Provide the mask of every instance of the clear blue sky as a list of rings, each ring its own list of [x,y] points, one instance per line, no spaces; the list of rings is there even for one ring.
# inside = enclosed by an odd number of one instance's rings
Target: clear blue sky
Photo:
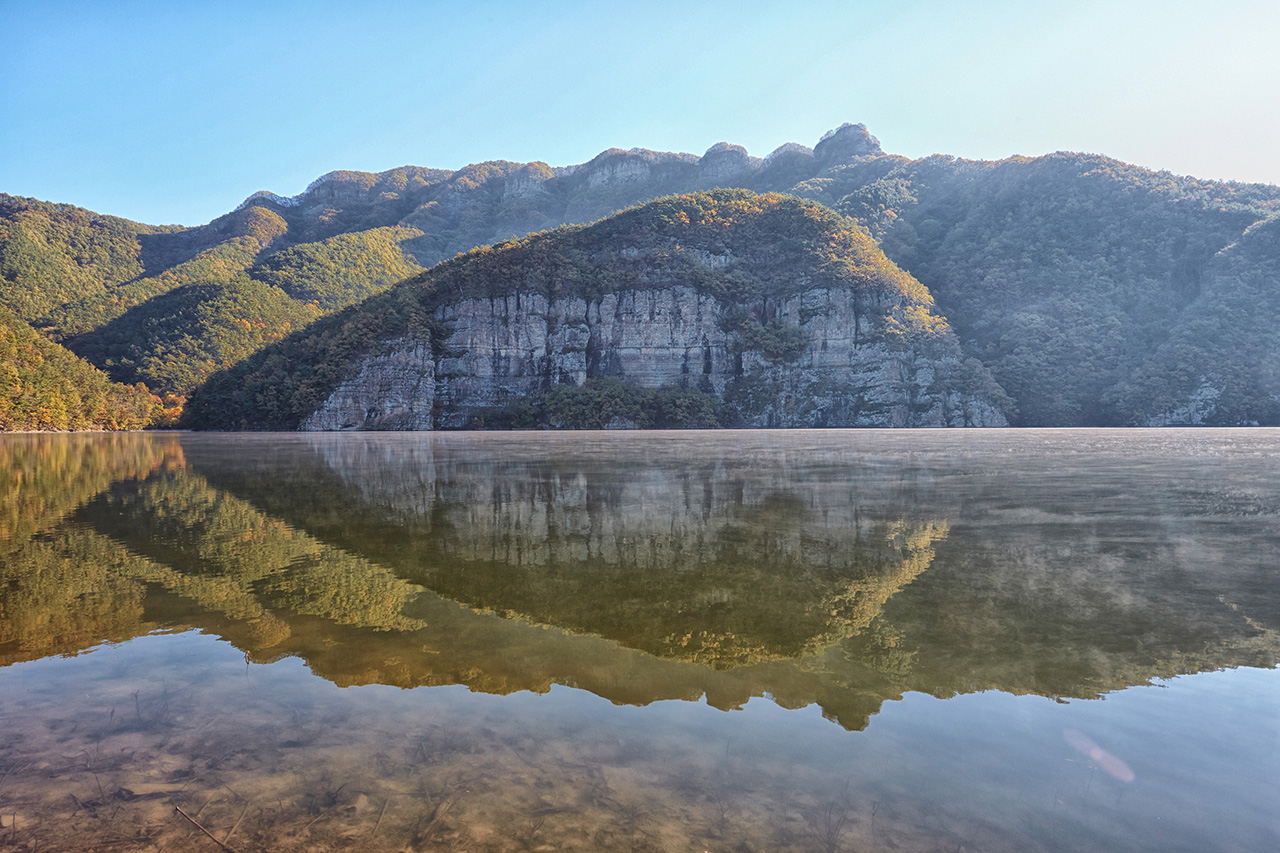
[[[1280,183],[1280,2],[918,2],[503,2],[152,2],[148,0],[0,0],[0,191],[68,203],[145,222],[199,224],[227,211],[259,188],[290,196],[333,168],[377,171],[406,164],[452,169],[487,159],[576,164],[611,146],[697,152],[725,139],[762,156],[788,140],[813,145],[823,132],[846,121],[865,122],[887,151],[914,157],[940,152],[982,159],[1065,150],[1098,152],[1149,167],[1204,177]]]

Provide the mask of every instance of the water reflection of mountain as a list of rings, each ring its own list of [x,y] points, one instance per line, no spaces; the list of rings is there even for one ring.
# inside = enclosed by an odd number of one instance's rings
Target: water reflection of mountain
[[[1107,452],[1070,463],[1055,449],[962,444],[817,433],[761,442],[754,434],[721,433],[711,437],[484,435],[361,437],[137,436],[116,454],[91,443],[48,446],[58,465],[31,465],[31,447],[2,446],[38,477],[12,474],[0,579],[0,661],[28,659],[160,629],[194,626],[223,635],[261,661],[295,654],[334,683],[463,684],[491,693],[572,684],[622,703],[702,696],[724,708],[765,692],[788,707],[816,702],[848,728],[860,728],[883,700],[913,689],[942,695],[990,688],[1058,696],[1090,696],[1164,675],[1237,665],[1272,666],[1280,659],[1274,575],[1276,495],[1265,449],[1215,460],[1174,448],[1135,468]]]
[[[236,469],[212,466],[226,487],[300,526],[470,606],[606,636],[658,654],[667,651],[653,640],[671,635],[653,618],[669,601],[688,614],[706,602],[718,569],[733,566],[757,600],[779,612],[791,605],[770,582],[839,568],[841,555],[852,555],[891,591],[840,632],[810,632],[839,641],[788,668],[814,677],[820,688],[793,691],[755,684],[750,691],[821,702],[831,711],[854,695],[891,696],[913,689],[943,696],[986,688],[1058,696],[1093,696],[1156,677],[1230,666],[1276,664],[1280,615],[1273,565],[1277,533],[1276,440],[1269,432],[1046,432],[942,434],[850,433],[599,435],[320,436],[296,444],[288,463],[241,453]],[[928,572],[897,565],[915,578],[906,586],[890,582],[895,571],[848,543],[886,542],[892,525],[903,522],[930,541],[913,550],[932,562]],[[715,548],[737,541],[737,557],[716,563]],[[724,676],[763,672],[764,664]],[[695,575],[681,587],[681,569]],[[578,605],[602,601],[598,612]]]
[[[166,453],[177,447],[176,439],[116,433],[63,435],[37,434],[6,435],[0,443],[0,554],[25,543],[35,534],[56,524],[70,512],[114,482],[142,476],[161,464]]]
[[[142,610],[142,591],[121,578],[136,559],[116,546],[97,542],[64,522],[77,509],[113,483],[135,480],[164,465],[170,453],[179,450],[176,440],[129,434],[30,435],[6,435],[0,443],[0,570],[0,663],[52,654],[74,652],[101,641],[135,637]]]

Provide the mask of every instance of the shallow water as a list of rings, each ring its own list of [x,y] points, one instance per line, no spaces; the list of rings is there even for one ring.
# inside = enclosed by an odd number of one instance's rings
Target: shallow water
[[[1263,850],[1280,846],[1280,677],[1280,477],[1280,433],[1271,430],[1039,431],[479,434],[10,436],[0,446],[0,814],[0,844],[20,850],[219,850],[195,824],[235,850]]]

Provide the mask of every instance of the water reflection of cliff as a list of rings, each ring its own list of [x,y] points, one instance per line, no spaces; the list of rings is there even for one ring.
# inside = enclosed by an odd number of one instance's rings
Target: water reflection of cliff
[[[938,455],[810,437],[772,446],[743,446],[728,433],[713,440],[575,436],[287,437],[131,436],[118,446],[49,436],[47,445],[5,443],[9,492],[0,557],[0,661],[69,652],[155,630],[195,627],[221,634],[261,661],[294,654],[335,683],[463,684],[492,693],[573,684],[621,703],[700,697],[725,708],[766,693],[788,707],[816,702],[845,726],[860,728],[883,700],[913,689],[942,695],[988,688],[1085,697],[1164,675],[1235,665],[1272,666],[1278,659],[1275,583],[1264,555],[1277,507],[1266,467],[1227,488],[1214,470],[1152,490],[1109,470],[1065,472],[1027,458],[1014,465],[977,447]]]
[[[317,459],[274,472],[219,466],[213,475],[264,508],[447,598],[477,610],[613,640],[628,648],[719,669],[806,656],[868,627],[888,598],[930,566],[934,543],[946,535],[946,521],[906,518],[889,508],[865,513],[855,483],[809,483],[765,465],[694,455],[622,462],[614,455],[545,456],[556,446],[537,441],[525,450],[476,438],[435,457],[429,444],[400,444],[388,458],[388,446],[375,440],[313,441]],[[294,495],[312,496],[299,505]]]

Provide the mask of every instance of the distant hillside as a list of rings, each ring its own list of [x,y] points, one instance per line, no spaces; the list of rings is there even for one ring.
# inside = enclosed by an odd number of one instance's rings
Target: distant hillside
[[[824,184],[822,198],[869,227],[890,256],[929,287],[941,310],[965,341],[966,352],[982,360],[1017,402],[1020,424],[1071,425],[1276,422],[1280,385],[1268,364],[1279,355],[1269,332],[1259,335],[1253,317],[1207,325],[1207,316],[1221,317],[1231,303],[1247,300],[1258,318],[1280,309],[1280,275],[1263,258],[1277,249],[1275,226],[1257,226],[1249,248],[1232,248],[1255,223],[1280,216],[1280,188],[1204,181],[1152,172],[1094,155],[1060,154],[987,163],[936,157],[901,164],[873,183]],[[1218,402],[1190,405],[1205,394]],[[1198,351],[1192,359],[1179,340]]]
[[[181,394],[275,340],[457,254],[564,224],[589,222],[658,196],[724,187],[786,193],[823,202],[868,228],[887,256],[928,289],[967,357],[985,366],[1014,401],[1014,424],[1032,425],[1223,424],[1280,423],[1280,386],[1273,339],[1265,324],[1280,290],[1269,256],[1280,211],[1280,188],[1208,181],[1150,171],[1096,155],[1068,152],[982,163],[937,155],[917,160],[885,153],[862,125],[844,125],[810,148],[790,142],[763,159],[724,142],[699,155],[611,149],[578,166],[490,161],[452,172],[408,166],[379,173],[332,171],[293,198],[257,192],[235,211],[197,228],[152,227],[55,204],[0,196],[0,304],[119,380]]]
[[[853,222],[814,202],[741,190],[716,190],[656,200],[587,226],[568,227],[473,251],[435,267],[268,349],[208,382],[189,402],[189,424],[201,429],[421,429],[492,426],[610,427],[1003,425],[1009,401],[978,362],[962,362],[959,345],[921,284],[893,264]]]

